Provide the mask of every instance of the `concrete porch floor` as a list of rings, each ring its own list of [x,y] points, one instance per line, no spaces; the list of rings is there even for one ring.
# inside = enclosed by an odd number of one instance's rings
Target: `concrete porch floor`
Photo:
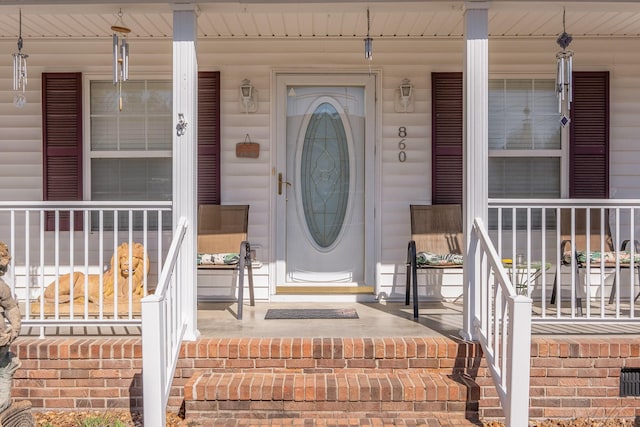
[[[202,337],[330,337],[334,338],[349,337],[389,337],[394,336],[459,337],[458,333],[462,326],[463,304],[448,302],[421,303],[420,317],[416,322],[413,318],[413,306],[398,302],[364,303],[357,302],[347,303],[275,303],[257,302],[254,308],[244,303],[242,320],[236,320],[237,303],[233,302],[227,303],[198,303],[198,328]],[[275,319],[266,320],[265,316],[269,308],[292,309],[306,308],[311,309],[356,309],[359,319],[295,319],[291,320]]]
[[[236,320],[237,302],[215,303],[203,302],[198,304],[198,328],[203,338],[258,337],[330,337],[334,338],[359,337],[442,337],[460,339],[459,333],[463,324],[463,304],[460,300],[451,302],[420,302],[419,319],[413,320],[413,305],[406,305],[402,302],[303,303],[287,303],[257,302],[253,308],[246,303],[243,306],[243,320]],[[602,336],[627,336],[640,334],[640,323],[606,324],[581,323],[568,321],[564,323],[532,323],[532,335],[544,336],[568,337],[585,335]],[[358,314],[359,319],[300,319],[288,320],[274,319],[266,320],[265,315],[269,308],[325,308],[340,309],[355,308]]]
[[[419,319],[414,320],[412,306],[399,302],[304,303],[294,302],[257,302],[253,308],[246,301],[243,307],[243,320],[236,320],[237,305],[236,301],[222,302],[198,302],[198,329],[202,338],[298,337],[350,338],[367,337],[371,338],[390,337],[443,337],[451,339],[461,339],[459,334],[463,323],[463,305],[461,300],[438,302],[420,302]],[[579,318],[574,321],[569,320],[561,323],[532,323],[532,334],[537,336],[572,337],[588,335],[597,336],[619,336],[640,335],[640,322],[610,323],[597,324],[580,322]],[[272,308],[345,309],[353,308],[357,311],[359,319],[295,319],[291,320],[265,319],[266,311]],[[100,336],[104,337],[141,335],[141,328],[137,326],[51,326],[45,328],[44,335],[48,337],[59,336]],[[42,333],[40,327],[23,325],[20,336],[38,336]]]

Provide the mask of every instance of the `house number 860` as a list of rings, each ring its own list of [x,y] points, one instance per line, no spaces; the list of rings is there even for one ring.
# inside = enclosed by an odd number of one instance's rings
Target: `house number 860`
[[[398,136],[403,139],[401,139],[398,143],[398,149],[400,150],[398,155],[398,159],[401,163],[406,161],[406,145],[405,140],[407,136],[407,132],[406,127],[402,126],[398,128]]]

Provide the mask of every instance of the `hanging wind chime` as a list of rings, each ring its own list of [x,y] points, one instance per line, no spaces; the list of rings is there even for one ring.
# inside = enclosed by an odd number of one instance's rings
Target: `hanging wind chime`
[[[123,106],[122,95],[122,82],[128,80],[129,50],[129,45],[125,36],[130,33],[130,29],[124,25],[122,18],[123,14],[121,8],[118,15],[118,21],[110,28],[113,32],[113,84],[118,86],[118,101],[119,111],[122,111]]]
[[[368,61],[372,61],[372,39],[370,36],[370,12],[368,7],[367,10],[367,36],[364,40],[365,53],[365,57]]]
[[[557,63],[556,86],[556,93],[558,100],[558,109],[561,116],[560,121],[564,128],[570,121],[569,117],[572,98],[572,73],[573,51],[567,49],[572,40],[571,35],[567,34],[565,30],[565,10],[563,10],[563,31],[557,39],[557,44],[563,49],[556,54]]]
[[[14,97],[13,103],[16,107],[21,108],[26,104],[26,94],[25,94],[27,82],[27,61],[28,55],[22,52],[23,45],[22,32],[22,25],[21,8],[19,11],[19,35],[17,43],[18,51],[12,54],[13,60],[13,91],[20,91]]]

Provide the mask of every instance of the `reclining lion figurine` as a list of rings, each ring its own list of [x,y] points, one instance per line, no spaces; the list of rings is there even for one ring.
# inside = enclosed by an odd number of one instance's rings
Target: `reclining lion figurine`
[[[115,278],[117,273],[117,291],[119,300],[128,299],[129,283],[129,272],[132,272],[132,295],[139,298],[144,297],[144,277],[148,274],[150,267],[149,257],[146,253],[142,244],[133,242],[131,267],[129,263],[129,243],[122,243],[117,249],[117,253],[111,258],[110,269],[103,273],[102,297],[104,301],[108,298],[112,300],[115,293]],[[71,302],[71,288],[73,287],[73,300],[85,300],[85,274],[77,271],[72,274],[66,274],[59,277],[57,290],[59,303]],[[93,303],[98,303],[101,297],[100,286],[100,276],[92,273],[88,278],[88,289],[87,300]],[[53,304],[56,300],[56,284],[55,280],[46,287],[44,294],[44,301]],[[117,261],[117,265],[113,264]]]

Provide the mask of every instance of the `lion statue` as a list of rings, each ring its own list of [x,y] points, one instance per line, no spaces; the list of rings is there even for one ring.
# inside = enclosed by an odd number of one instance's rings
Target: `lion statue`
[[[139,298],[144,297],[144,278],[150,270],[150,262],[142,244],[133,242],[131,266],[129,262],[129,244],[124,242],[117,249],[117,253],[111,258],[110,269],[103,273],[102,295],[103,299],[113,298],[116,292],[115,282],[117,277],[117,288],[118,300],[128,299],[129,281],[130,270],[132,275],[132,295]],[[81,272],[74,272],[70,274],[66,274],[59,277],[57,290],[59,303],[69,302],[71,298],[71,289],[73,286],[73,299],[78,300],[85,300],[85,274]],[[100,276],[96,274],[88,275],[87,298],[91,303],[98,303],[101,297],[100,286]],[[45,302],[52,303],[56,302],[56,282],[54,281],[45,288],[44,297]]]

